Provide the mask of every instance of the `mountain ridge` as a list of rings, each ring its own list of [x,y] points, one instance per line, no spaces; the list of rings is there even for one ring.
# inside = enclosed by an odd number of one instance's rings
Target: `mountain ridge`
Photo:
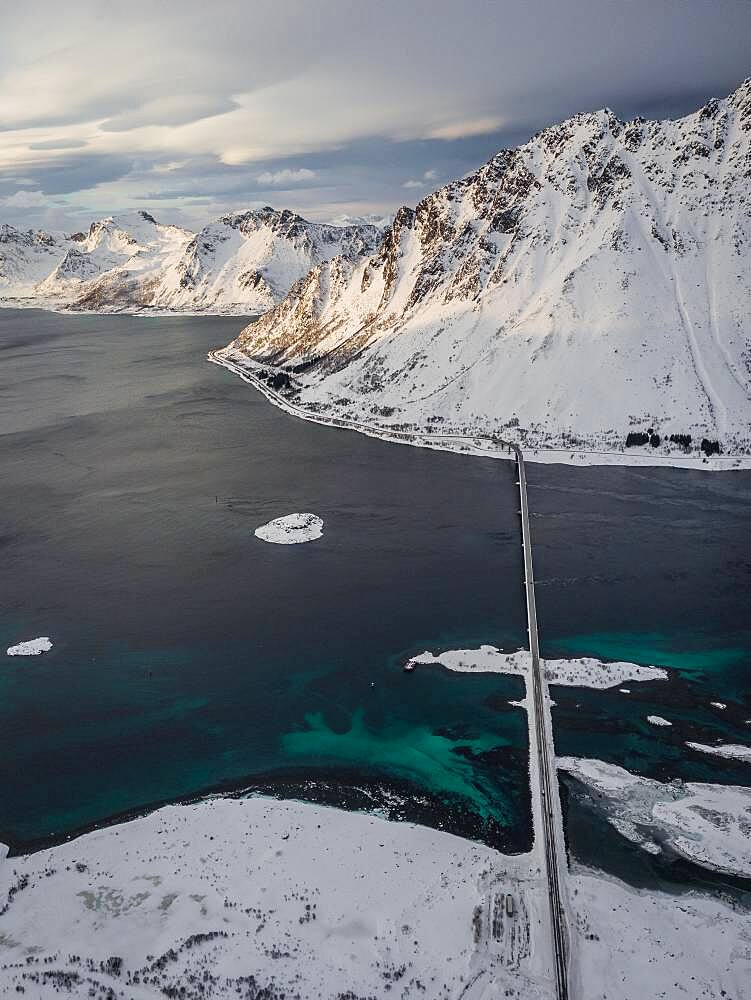
[[[266,366],[288,377],[285,394],[298,405],[352,419],[424,429],[431,423],[497,434],[534,447],[623,449],[629,434],[646,434],[653,449],[695,451],[705,439],[734,454],[751,452],[751,282],[742,258],[751,245],[751,79],[725,99],[712,99],[694,113],[678,120],[622,122],[608,109],[578,115],[542,130],[520,147],[501,150],[477,170],[430,193],[413,209],[402,206],[376,252],[359,260],[336,258],[315,266],[278,306],[246,329],[223,353],[236,363]]]
[[[37,306],[75,311],[155,311],[245,315],[270,310],[312,266],[335,255],[355,257],[374,250],[382,234],[375,226],[364,224],[337,227],[308,221],[290,210],[267,207],[228,213],[194,233],[179,226],[161,224],[146,210],[111,216],[92,222],[88,231],[69,234],[26,231],[7,225],[0,226],[0,304]]]

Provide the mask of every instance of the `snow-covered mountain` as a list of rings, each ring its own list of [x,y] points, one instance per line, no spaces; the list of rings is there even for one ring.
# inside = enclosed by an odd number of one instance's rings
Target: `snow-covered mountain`
[[[259,210],[229,214],[206,227],[190,241],[179,259],[167,269],[154,295],[153,304],[160,308],[217,312],[265,312],[283,299],[294,283],[307,274],[313,266],[339,255],[352,261],[374,251],[383,235],[375,226],[362,224],[341,227],[309,222],[293,212],[267,207]]]
[[[751,151],[751,80],[730,95],[681,120],[621,122],[609,109],[578,116],[540,132],[519,149],[502,150],[478,170],[433,192],[412,209],[401,208],[376,254],[357,261],[337,258],[316,266],[280,305],[250,326],[223,353],[226,358],[281,367],[292,379],[275,379],[292,401],[308,409],[384,425],[496,432],[534,447],[623,449],[628,432],[650,434],[648,449],[696,451],[703,439],[718,440],[725,454],[751,452]],[[668,435],[691,435],[671,443]]]
[[[371,224],[341,227],[310,223],[291,211],[268,208],[226,215],[195,234],[176,226],[159,224],[148,212],[124,214],[93,223],[88,232],[70,235],[24,232],[9,226],[0,227],[0,303],[48,306],[78,310],[109,311],[153,310],[242,314],[264,312],[283,299],[292,285],[316,265],[338,255],[350,260],[374,251],[383,234]]]

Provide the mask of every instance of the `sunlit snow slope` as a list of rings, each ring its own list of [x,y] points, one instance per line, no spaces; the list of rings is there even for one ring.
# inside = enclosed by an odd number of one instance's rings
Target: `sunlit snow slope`
[[[401,208],[376,254],[356,261],[336,258],[315,267],[280,305],[242,333],[224,356],[281,366],[293,379],[284,392],[302,406],[383,424],[493,431],[535,447],[623,449],[628,431],[654,432],[647,449],[698,454],[702,439],[718,440],[725,455],[751,452],[751,278],[747,261],[751,245],[751,80],[730,95],[679,121],[619,121],[609,109],[578,116],[544,130],[518,149],[502,150],[477,171],[430,194],[415,209]],[[691,443],[666,441],[670,434],[691,435]]]

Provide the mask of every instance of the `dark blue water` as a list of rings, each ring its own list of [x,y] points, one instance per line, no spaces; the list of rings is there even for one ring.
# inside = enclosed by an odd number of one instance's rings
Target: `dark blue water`
[[[235,319],[84,317],[0,311],[0,464],[4,481],[0,520],[0,650],[21,639],[50,634],[54,651],[36,659],[0,657],[0,838],[19,850],[122,813],[219,787],[256,787],[361,807],[376,807],[522,851],[529,843],[526,719],[507,702],[522,694],[518,678],[455,675],[437,668],[404,675],[400,663],[413,651],[489,643],[517,649],[526,638],[516,492],[512,465],[390,445],[290,418],[226,371],[204,362],[206,351],[230,340],[242,323]],[[749,767],[686,752],[684,739],[748,741],[750,651],[748,475],[529,466],[542,648],[547,655],[587,654],[671,666],[671,681],[629,685],[632,695],[557,689],[557,751],[609,759],[646,774],[749,783]],[[252,537],[258,524],[291,511],[313,511],[325,521],[324,538],[304,546],[270,546]],[[644,719],[650,713],[674,718],[675,728],[655,730]],[[710,707],[710,700],[728,702],[724,713]]]

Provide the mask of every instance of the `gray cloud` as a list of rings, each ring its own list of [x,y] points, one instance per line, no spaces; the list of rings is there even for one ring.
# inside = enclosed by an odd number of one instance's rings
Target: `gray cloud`
[[[214,0],[209,18],[203,0],[182,0],[178,16],[174,5],[132,0],[125,9],[88,0],[61,6],[52,0],[30,0],[3,12],[0,56],[0,191],[11,195],[21,182],[77,212],[103,213],[154,200],[177,216],[265,200],[271,196],[314,217],[392,211],[404,200],[413,202],[438,183],[468,171],[504,145],[515,145],[545,125],[577,112],[607,105],[622,117],[677,116],[733,89],[749,71],[748,40],[751,35],[751,3],[721,0],[474,0],[470,9],[451,0],[380,0],[375,4],[353,4],[348,0],[246,0]],[[46,210],[28,203],[29,219]]]
[[[51,196],[77,193],[123,178],[131,171],[133,161],[130,157],[113,154],[94,154],[84,155],[79,153],[75,155],[65,155],[57,157],[47,163],[25,168],[25,172],[34,185],[45,194]]]
[[[100,127],[105,131],[126,131],[150,125],[163,126],[179,126],[199,121],[206,118],[232,111],[238,106],[235,100],[228,97],[194,94],[181,94],[168,96],[147,102],[140,107],[121,112],[105,120]]]
[[[86,144],[85,140],[60,138],[34,142],[29,142],[29,148],[33,150],[63,150],[84,148]]]

